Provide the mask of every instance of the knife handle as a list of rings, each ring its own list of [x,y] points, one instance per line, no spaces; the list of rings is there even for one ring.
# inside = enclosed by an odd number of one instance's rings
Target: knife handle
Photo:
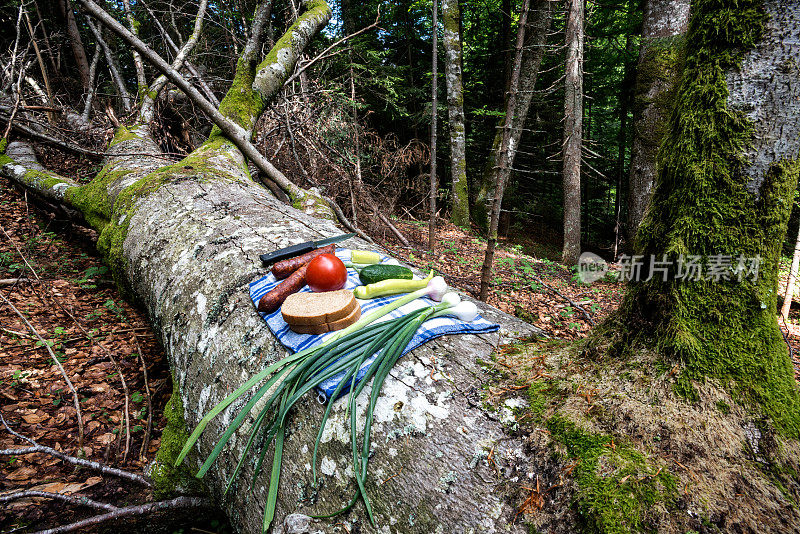
[[[261,255],[260,256],[261,261],[266,264],[273,263],[309,252],[315,249],[314,242],[306,242],[297,244],[277,250],[273,252]]]

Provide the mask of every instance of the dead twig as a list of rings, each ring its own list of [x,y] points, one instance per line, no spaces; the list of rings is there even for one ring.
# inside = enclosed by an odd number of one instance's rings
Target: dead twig
[[[26,498],[44,498],[60,500],[71,504],[90,507],[110,511],[115,511],[120,509],[113,505],[93,500],[83,496],[74,496],[58,493],[34,490],[26,490],[0,496],[0,503],[5,502],[9,502]]]
[[[47,342],[43,339],[36,329],[32,326],[21,312],[0,292],[0,297],[20,318],[26,326],[38,339],[46,349],[59,370],[63,378],[73,395],[73,403],[76,410],[76,414],[78,425],[79,436],[78,445],[79,450],[83,449],[84,432],[82,416],[78,394],[74,386],[67,375],[65,370]]]
[[[141,347],[139,343],[138,337],[135,333],[133,334],[138,350],[138,355],[142,365],[143,374],[146,398],[148,412],[145,432],[142,445],[140,452],[140,461],[146,461],[146,454],[152,429],[152,396],[150,391],[149,384],[146,361],[145,361]]]
[[[4,449],[0,450],[0,455],[17,455],[38,453],[42,453],[50,455],[77,466],[83,467],[97,471],[105,475],[111,475],[126,479],[151,488],[151,483],[144,477],[135,473],[107,466],[95,461],[83,459],[68,455],[49,447],[39,444],[34,440],[12,430],[0,413],[0,421],[7,431],[13,435],[31,444],[31,447],[15,449]]]
[[[181,496],[170,500],[147,503],[123,508],[119,508],[114,511],[108,513],[95,516],[67,525],[60,526],[50,529],[39,531],[35,534],[58,534],[79,531],[85,531],[87,527],[100,524],[109,521],[125,517],[140,515],[146,516],[154,512],[186,508],[205,508],[211,506],[211,502],[206,498]]]

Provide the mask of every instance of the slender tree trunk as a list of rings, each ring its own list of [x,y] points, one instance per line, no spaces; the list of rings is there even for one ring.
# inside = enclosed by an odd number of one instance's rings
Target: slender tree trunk
[[[465,227],[469,226],[469,205],[466,168],[466,139],[464,118],[462,78],[462,48],[460,26],[461,15],[458,0],[442,0],[442,13],[444,32],[443,41],[445,53],[445,73],[449,119],[452,200],[451,205],[451,220],[458,226]]]
[[[433,0],[432,4],[432,87],[431,110],[431,139],[430,146],[431,156],[430,179],[430,211],[428,245],[429,250],[433,253],[435,246],[435,234],[438,186],[437,167],[437,132],[438,110],[438,0]]]
[[[624,188],[626,154],[628,143],[628,117],[632,94],[632,87],[635,74],[634,65],[630,58],[634,58],[635,47],[634,35],[636,30],[631,22],[635,11],[632,0],[628,5],[626,45],[624,55],[625,70],[620,90],[620,113],[619,117],[620,127],[617,139],[616,188],[614,199],[614,211],[615,217],[613,259],[616,260],[618,252],[621,227],[622,192]]]
[[[541,62],[545,52],[547,33],[551,24],[553,4],[552,0],[531,0],[531,7],[525,37],[525,43],[520,70],[519,88],[515,103],[514,109],[509,109],[506,92],[505,113],[512,115],[511,138],[508,144],[509,170],[513,167],[516,152],[522,136]],[[473,221],[480,227],[488,232],[489,226],[489,214],[494,201],[494,189],[497,178],[499,156],[503,138],[505,117],[498,124],[491,151],[480,179],[471,213]]]
[[[510,167],[513,160],[513,147],[509,147],[513,141],[513,127],[514,115],[512,111],[516,106],[517,95],[520,85],[520,78],[527,22],[530,5],[530,0],[523,0],[522,11],[519,19],[514,64],[508,93],[506,114],[503,129],[503,134],[498,153],[498,168],[495,174],[495,181],[494,196],[491,210],[487,246],[481,273],[480,300],[486,301],[492,272],[494,255],[497,242],[499,220],[503,196],[511,171]]]
[[[668,366],[678,366],[674,390],[694,400],[701,397],[694,384],[713,377],[769,417],[780,433],[796,438],[800,436],[800,402],[793,367],[776,320],[778,262],[800,170],[800,79],[796,67],[800,62],[800,47],[797,42],[800,3],[777,0],[726,0],[694,3],[686,37],[685,60],[681,80],[674,97],[674,107],[658,157],[658,177],[650,206],[637,234],[636,253],[643,255],[645,267],[630,285],[619,311],[604,332],[626,333],[612,337],[615,350],[629,350],[643,344],[657,349]],[[727,40],[718,38],[722,19],[729,31]]]
[[[142,58],[139,52],[135,48],[131,50],[133,58],[137,79],[137,102],[141,101],[148,87]],[[138,37],[139,33],[139,23],[135,18],[131,8],[129,0],[122,0],[124,10],[130,31],[134,36]]]
[[[584,0],[570,0],[566,34],[567,53],[565,87],[565,111],[563,153],[564,224],[564,239],[562,255],[562,262],[567,265],[576,265],[580,254],[581,234],[581,168],[583,101],[583,84]]]
[[[645,0],[641,45],[634,94],[633,121],[634,132],[629,180],[627,233],[629,249],[633,243],[635,235],[647,209],[656,175],[656,157],[667,128],[681,71],[681,51],[684,44],[683,38],[689,22],[690,0]]]
[[[88,88],[89,78],[89,64],[81,36],[75,18],[70,0],[61,0],[59,3],[66,21],[66,28],[70,43],[76,63],[79,75],[85,92]]]
[[[783,301],[780,313],[784,320],[784,321],[788,321],[789,314],[795,291],[798,269],[800,266],[800,226],[795,244],[791,266]]]

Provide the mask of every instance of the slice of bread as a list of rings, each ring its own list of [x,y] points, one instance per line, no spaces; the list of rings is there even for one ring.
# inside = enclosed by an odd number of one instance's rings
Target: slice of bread
[[[343,290],[316,293],[310,292],[295,293],[286,298],[281,307],[281,311],[283,318],[288,324],[298,326],[314,326],[326,323],[332,323],[348,317],[356,308],[360,308],[351,290],[341,289]]]
[[[344,318],[330,322],[322,323],[314,325],[294,325],[290,324],[290,329],[297,333],[306,334],[312,334],[316,335],[323,334],[327,332],[331,332],[345,328],[356,322],[361,316],[361,309],[358,303],[351,313]]]

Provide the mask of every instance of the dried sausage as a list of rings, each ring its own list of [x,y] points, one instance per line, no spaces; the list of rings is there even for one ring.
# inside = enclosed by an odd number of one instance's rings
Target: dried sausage
[[[285,279],[302,266],[308,263],[314,258],[321,254],[326,253],[335,254],[335,244],[329,244],[299,256],[278,262],[273,266],[271,271],[277,280]]]
[[[280,308],[285,299],[290,295],[299,291],[306,284],[305,275],[308,263],[296,270],[287,278],[266,294],[259,300],[258,307],[259,312],[271,313]]]

